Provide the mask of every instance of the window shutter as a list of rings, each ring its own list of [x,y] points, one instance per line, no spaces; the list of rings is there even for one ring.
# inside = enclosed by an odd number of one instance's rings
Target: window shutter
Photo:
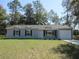
[[[15,30],[13,30],[13,36],[15,36]]]
[[[26,29],[25,31],[25,37],[26,35]]]
[[[19,31],[19,37],[20,35],[20,29]]]
[[[45,35],[45,29],[44,31],[44,37]]]
[[[31,37],[32,35],[32,29],[31,31]]]
[[[56,38],[57,36],[57,31],[55,29],[55,34],[54,34]]]

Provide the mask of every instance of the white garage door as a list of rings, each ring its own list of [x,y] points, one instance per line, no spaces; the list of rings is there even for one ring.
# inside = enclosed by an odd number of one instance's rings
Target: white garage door
[[[62,39],[71,39],[71,30],[59,30],[59,38]]]

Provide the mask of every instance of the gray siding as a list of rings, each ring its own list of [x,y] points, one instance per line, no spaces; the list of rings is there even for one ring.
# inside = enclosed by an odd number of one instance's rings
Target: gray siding
[[[35,38],[43,38],[43,31],[41,30],[32,30],[32,37]]]
[[[13,31],[14,30],[10,29],[8,31],[7,29],[6,37],[9,38],[13,38],[14,36],[13,35]]]
[[[46,39],[50,39],[48,38],[52,39],[56,37],[53,36],[50,37],[44,36],[43,30],[34,30],[33,28],[32,32],[32,36],[25,36],[25,29],[7,29],[7,32],[6,37],[9,38],[33,38],[44,39],[42,38]],[[70,30],[58,30],[57,33],[57,38],[60,39],[72,39],[72,31]],[[19,36],[15,35],[14,37],[13,32],[15,30],[20,30],[20,36],[18,35]],[[26,30],[28,30],[27,28]]]
[[[32,30],[32,36],[27,36],[29,35],[25,36],[25,29],[10,29],[12,30],[7,30],[7,32],[6,37],[9,38],[43,38],[43,31],[41,30]],[[15,35],[14,37],[13,32],[15,30],[20,30],[20,37],[19,35]],[[27,28],[26,30],[28,30]]]
[[[62,40],[68,39],[66,40],[72,39],[72,31],[70,30],[58,30],[58,38],[60,39],[64,39]]]

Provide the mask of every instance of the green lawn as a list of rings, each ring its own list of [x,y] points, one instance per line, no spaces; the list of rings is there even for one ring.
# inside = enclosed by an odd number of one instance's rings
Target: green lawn
[[[71,57],[71,59],[75,57],[72,55],[72,51],[76,54],[76,52],[79,50],[78,49],[79,48],[75,46],[74,48],[74,45],[70,45],[67,43],[63,41],[55,40],[0,40],[0,59],[70,59]],[[78,50],[75,50],[72,49],[76,49]],[[75,58],[78,59],[78,58],[79,57]],[[76,56],[78,55],[74,55]]]

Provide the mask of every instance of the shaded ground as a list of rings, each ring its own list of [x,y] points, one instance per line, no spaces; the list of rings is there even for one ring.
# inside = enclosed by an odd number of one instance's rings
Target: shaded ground
[[[79,35],[75,35],[73,36],[75,40],[79,40]]]
[[[62,57],[62,59],[64,58],[65,59],[79,59],[79,46],[70,44],[63,44],[65,45],[60,45],[56,48],[52,48],[51,51],[54,51],[56,53],[65,54],[65,57],[67,58]]]

